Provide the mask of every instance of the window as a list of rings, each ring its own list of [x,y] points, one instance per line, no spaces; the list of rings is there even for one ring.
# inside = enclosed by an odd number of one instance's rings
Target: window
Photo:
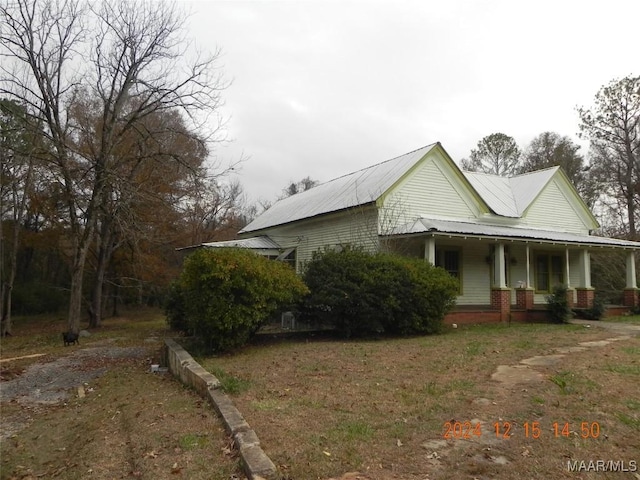
[[[555,286],[562,285],[564,284],[563,266],[564,265],[563,256],[544,253],[535,254],[535,261],[534,265],[535,271],[535,288],[537,292],[548,293],[552,291]]]
[[[459,293],[462,294],[462,270],[461,253],[459,248],[436,248],[436,266],[444,269],[451,275],[458,280],[459,288]]]

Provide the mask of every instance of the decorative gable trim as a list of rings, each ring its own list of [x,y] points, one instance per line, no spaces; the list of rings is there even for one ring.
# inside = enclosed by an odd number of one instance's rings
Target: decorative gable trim
[[[456,192],[471,211],[475,212],[476,216],[490,213],[491,209],[475,189],[460,169],[438,141],[432,149],[427,152],[420,160],[413,165],[384,192],[377,199],[376,204],[379,208],[383,208],[393,196],[399,192],[402,188],[420,169],[425,168],[426,162],[433,162],[436,167],[448,181],[452,189]],[[457,185],[462,188],[456,188]]]

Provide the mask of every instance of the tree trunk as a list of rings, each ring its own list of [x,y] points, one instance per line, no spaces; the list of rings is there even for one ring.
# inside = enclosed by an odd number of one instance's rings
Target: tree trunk
[[[629,223],[629,229],[630,239],[635,241],[637,233],[636,230],[635,214],[636,208],[635,201],[633,193],[629,193],[627,200],[627,211]],[[631,188],[629,192],[634,192]]]
[[[111,222],[105,220],[102,225],[99,237],[98,260],[96,270],[96,276],[93,288],[91,305],[89,311],[90,316],[89,325],[92,328],[100,327],[102,322],[103,310],[103,300],[104,280],[109,261],[113,252]]]
[[[117,317],[119,315],[118,310],[119,287],[118,285],[114,285],[113,289],[112,302],[112,315],[113,317]]]
[[[89,243],[85,238],[82,244],[75,246],[73,263],[71,271],[71,280],[69,304],[68,327],[68,331],[79,334],[82,308],[83,292],[83,282],[84,270]]]
[[[1,217],[0,219],[0,336],[5,336],[5,326],[4,328],[5,320],[5,295],[6,285],[4,279],[5,275],[4,268],[4,246],[3,225]],[[0,170],[0,179],[2,179],[1,174]]]
[[[7,281],[3,288],[3,293],[4,297],[2,303],[3,309],[0,313],[1,317],[1,321],[0,336],[12,336],[12,293],[17,267],[17,247],[13,246],[11,252],[10,269]],[[14,240],[17,241],[17,235],[14,235]]]
[[[12,336],[12,292],[17,271],[17,263],[20,235],[20,231],[25,213],[28,193],[31,187],[33,165],[33,161],[29,156],[27,171],[24,178],[22,197],[18,200],[19,195],[17,185],[12,185],[13,203],[13,229],[11,250],[9,256],[9,261],[10,267],[6,284],[2,288],[3,299],[0,303],[3,306],[0,309],[0,336]],[[0,261],[4,261],[4,258],[0,258]],[[2,233],[0,229],[0,238]],[[0,253],[4,254],[1,249]]]

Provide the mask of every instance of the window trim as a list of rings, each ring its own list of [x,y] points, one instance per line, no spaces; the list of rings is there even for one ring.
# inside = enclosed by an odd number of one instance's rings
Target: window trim
[[[566,257],[556,251],[534,251],[533,254],[534,290],[536,294],[549,294],[553,292],[553,288],[557,285],[553,283],[552,257],[558,257],[560,260],[560,285],[566,285],[565,273],[566,267]],[[547,266],[548,270],[547,274],[548,290],[541,290],[538,285],[538,258],[541,256],[547,256]]]
[[[463,280],[464,276],[462,247],[458,246],[438,246],[436,243],[435,260],[435,266],[443,269],[458,281],[458,296],[463,295]],[[458,275],[457,277],[451,274],[450,271],[446,270],[444,266],[444,256],[445,252],[455,252],[457,256],[458,262]]]

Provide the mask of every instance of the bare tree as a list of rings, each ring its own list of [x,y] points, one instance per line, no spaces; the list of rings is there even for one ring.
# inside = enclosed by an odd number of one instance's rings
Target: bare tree
[[[466,170],[504,176],[514,175],[517,171],[521,153],[514,139],[502,133],[495,133],[485,137],[478,142],[477,149],[472,149],[470,155],[469,159],[462,159],[462,168]]]
[[[180,111],[191,123],[191,131],[204,132],[211,114],[218,113],[221,91],[225,86],[216,62],[219,52],[209,56],[188,59],[188,45],[184,37],[185,18],[173,4],[149,0],[111,0],[90,4],[77,0],[11,0],[0,5],[0,50],[3,60],[0,93],[28,106],[28,110],[43,121],[43,133],[52,146],[52,154],[45,159],[63,189],[71,260],[71,278],[69,312],[69,330],[78,332],[81,315],[83,274],[89,248],[94,238],[100,209],[109,180],[119,166],[118,148],[128,137],[129,132],[140,128],[140,120],[155,113],[172,110]],[[81,123],[70,113],[72,108],[86,97],[99,100],[86,103],[96,110],[92,115],[101,119],[100,123]],[[219,132],[217,123],[204,140],[213,142]],[[179,156],[171,159],[179,162]]]
[[[615,200],[623,208],[628,224],[628,234],[633,238],[637,237],[637,222],[640,215],[640,76],[628,77],[611,81],[608,85],[601,88],[596,95],[593,108],[579,108],[581,134],[591,142],[591,163],[594,174],[598,175],[603,185],[608,187],[608,197]]]
[[[318,181],[314,180],[308,176],[296,182],[290,182],[288,186],[283,190],[283,195],[279,198],[282,199],[306,191],[318,185],[319,183]]]
[[[34,167],[33,154],[38,145],[37,140],[26,136],[25,124],[27,117],[23,108],[12,101],[0,100],[0,336],[12,335],[12,294],[17,271],[17,260],[20,242],[20,233],[26,212],[27,201],[33,184],[33,173]],[[6,245],[3,225],[6,218],[10,221],[11,229],[11,240],[5,261],[5,249]]]

